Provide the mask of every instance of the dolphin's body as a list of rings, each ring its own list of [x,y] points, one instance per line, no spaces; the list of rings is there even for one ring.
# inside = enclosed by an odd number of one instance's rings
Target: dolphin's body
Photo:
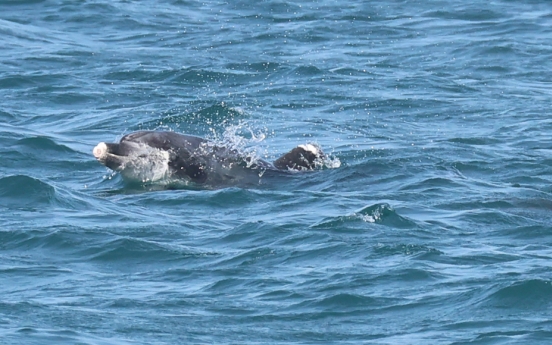
[[[312,170],[323,158],[323,153],[317,146],[310,144],[298,146],[272,163],[259,159],[253,161],[250,157],[245,157],[235,150],[222,146],[217,146],[211,141],[195,136],[179,134],[174,132],[148,131],[142,131],[126,135],[117,143],[99,143],[92,152],[98,161],[112,170],[119,172],[126,182],[151,182],[173,180],[182,180],[199,184],[218,185],[260,176],[265,171],[297,171]]]

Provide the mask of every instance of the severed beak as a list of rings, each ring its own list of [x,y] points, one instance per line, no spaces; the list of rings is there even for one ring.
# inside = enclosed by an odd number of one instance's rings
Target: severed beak
[[[108,149],[107,145],[103,142],[100,142],[93,150],[93,154],[96,159],[100,160],[104,159],[107,155],[108,153]]]

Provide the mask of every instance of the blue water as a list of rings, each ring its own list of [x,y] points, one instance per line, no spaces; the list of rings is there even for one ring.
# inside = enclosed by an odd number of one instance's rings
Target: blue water
[[[549,344],[552,338],[552,58],[552,5],[548,0],[520,1],[309,1],[53,1],[0,1],[0,329],[1,344]],[[249,188],[231,187],[208,189],[198,187],[169,190],[150,185],[130,186],[93,159],[92,148],[100,141],[112,142],[135,130],[173,130],[214,139],[244,140],[245,148],[270,161],[298,144],[317,142],[337,164],[311,173],[265,179]]]

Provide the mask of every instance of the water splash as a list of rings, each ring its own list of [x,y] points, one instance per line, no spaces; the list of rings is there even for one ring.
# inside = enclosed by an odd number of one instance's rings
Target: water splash
[[[257,164],[262,160],[261,155],[259,152],[259,146],[256,144],[263,142],[267,135],[261,130],[254,131],[247,122],[241,122],[234,125],[230,125],[224,128],[224,132],[219,136],[215,128],[211,127],[211,139],[214,146],[225,147],[236,152],[243,158],[246,165],[249,168]]]
[[[365,208],[353,214],[358,217],[362,220],[369,223],[375,223],[381,221],[382,217],[385,213],[389,213],[394,211],[390,205],[386,204],[377,204]]]
[[[341,162],[339,158],[333,155],[333,153],[331,154],[327,154],[322,158],[321,163],[321,168],[334,169],[341,167]]]

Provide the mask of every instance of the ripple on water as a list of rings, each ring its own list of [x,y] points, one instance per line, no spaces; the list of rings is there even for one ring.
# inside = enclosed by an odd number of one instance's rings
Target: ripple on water
[[[48,158],[49,160],[54,159],[61,155],[67,155],[75,152],[75,151],[64,145],[56,143],[55,141],[49,138],[40,136],[38,137],[29,137],[18,140],[14,146],[18,148],[20,152],[37,157]]]
[[[374,204],[361,209],[349,215],[332,217],[326,218],[320,222],[311,226],[312,228],[319,229],[330,229],[334,231],[338,231],[352,229],[359,229],[359,225],[365,224],[365,226],[370,223],[383,225],[395,228],[408,229],[414,229],[419,226],[413,221],[398,214],[389,204],[384,203],[382,204]]]
[[[420,259],[425,259],[429,260],[434,259],[439,256],[445,254],[442,252],[435,248],[430,247],[426,245],[420,244],[401,244],[376,244],[374,252],[376,256],[381,256],[408,255],[416,255]]]
[[[519,310],[531,312],[539,312],[548,310],[552,305],[552,282],[548,280],[536,279],[528,279],[530,280],[519,281],[497,288],[487,296],[484,299],[481,303],[486,306],[514,311]]]
[[[129,237],[122,237],[116,236],[113,239],[94,244],[89,244],[88,248],[83,249],[81,254],[94,261],[117,263],[151,263],[155,265],[165,261],[177,260],[196,255],[194,251],[185,246]]]
[[[155,1],[67,1],[13,0],[0,3],[0,92],[2,99],[0,142],[0,207],[3,215],[0,235],[0,344],[93,344],[262,343],[433,344],[549,344],[552,337],[550,272],[552,211],[550,115],[551,11],[547,0],[524,1],[416,2],[416,12],[408,1],[293,2],[276,0],[203,2],[181,0]],[[100,141],[112,141],[135,130],[172,130],[224,141],[224,130],[239,126],[233,133],[268,161],[296,145],[315,140],[330,154],[332,146],[343,165],[338,169],[322,169],[312,174],[273,177],[267,172],[259,185],[208,190],[159,190],[154,186],[126,186],[117,174],[111,180],[89,152]],[[266,142],[253,141],[259,127]]]
[[[12,208],[16,209],[21,208],[25,208],[34,209],[53,205],[56,201],[56,189],[50,184],[39,179],[24,175],[13,175],[1,178],[0,179],[0,205],[7,208]]]

